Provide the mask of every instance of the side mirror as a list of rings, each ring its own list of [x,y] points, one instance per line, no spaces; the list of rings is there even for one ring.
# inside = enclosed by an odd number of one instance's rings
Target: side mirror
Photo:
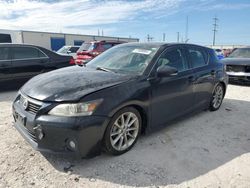
[[[167,77],[177,75],[178,71],[176,68],[169,66],[166,65],[158,67],[157,72],[157,76],[160,77]]]
[[[70,50],[66,52],[69,54],[72,52]]]

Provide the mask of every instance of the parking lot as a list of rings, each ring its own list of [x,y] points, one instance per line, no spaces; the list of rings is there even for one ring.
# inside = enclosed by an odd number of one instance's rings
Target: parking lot
[[[11,102],[16,94],[16,90],[10,89],[10,91],[1,91],[0,96],[0,126],[1,130],[0,139],[1,156],[0,154],[0,187],[87,187],[91,186],[100,187],[137,186],[149,186],[156,187],[160,186],[173,187],[177,185],[181,187],[250,187],[250,110],[250,87],[245,86],[229,85],[227,93],[223,104],[218,112],[211,112],[207,111],[184,118],[174,123],[169,124],[163,129],[141,137],[135,147],[129,152],[121,156],[115,157],[104,154],[95,158],[79,160],[52,155],[42,155],[41,153],[34,151],[31,147],[12,126],[13,122],[11,111]]]

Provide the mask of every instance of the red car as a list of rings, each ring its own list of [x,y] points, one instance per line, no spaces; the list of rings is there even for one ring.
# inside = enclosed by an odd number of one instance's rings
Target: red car
[[[77,56],[75,62],[77,64],[84,64],[88,62],[92,59],[108,49],[116,45],[124,43],[125,42],[119,41],[92,41],[94,42],[83,43],[77,52]]]

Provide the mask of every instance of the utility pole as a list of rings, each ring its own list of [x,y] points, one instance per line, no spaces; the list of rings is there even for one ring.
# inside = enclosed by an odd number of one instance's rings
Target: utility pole
[[[102,29],[102,36],[104,36],[104,33]]]
[[[100,30],[98,28],[98,36],[100,36]]]
[[[147,38],[148,43],[149,42],[152,41],[153,37],[151,37],[148,33]]]
[[[165,42],[166,35],[167,34],[163,33],[163,42]]]
[[[217,23],[219,19],[215,16],[213,19],[214,20],[213,29],[213,47],[215,45],[216,37],[216,32],[218,31],[217,27],[218,29],[218,24]]]
[[[179,43],[180,36],[180,32],[177,32],[177,42]]]
[[[186,20],[186,26],[185,39],[185,43],[187,43],[189,39],[188,40],[188,36],[189,22],[189,18],[187,15]]]

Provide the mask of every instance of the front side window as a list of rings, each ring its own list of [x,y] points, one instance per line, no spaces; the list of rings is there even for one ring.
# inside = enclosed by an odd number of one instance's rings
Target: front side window
[[[0,49],[0,60],[8,60],[9,55],[8,52],[8,48],[2,47]]]
[[[164,66],[166,65],[169,66],[176,68],[178,71],[179,72],[184,71],[188,69],[188,65],[185,58],[184,57],[180,49],[176,48],[177,49],[166,50],[168,51],[163,52],[159,58],[157,63],[157,67]]]
[[[12,58],[15,59],[22,59],[35,58],[46,57],[41,51],[34,48],[28,47],[16,47],[12,48]]]
[[[208,60],[208,56],[206,52],[201,49],[197,48],[189,48],[188,51],[189,55],[193,68],[201,67],[207,65]]]

